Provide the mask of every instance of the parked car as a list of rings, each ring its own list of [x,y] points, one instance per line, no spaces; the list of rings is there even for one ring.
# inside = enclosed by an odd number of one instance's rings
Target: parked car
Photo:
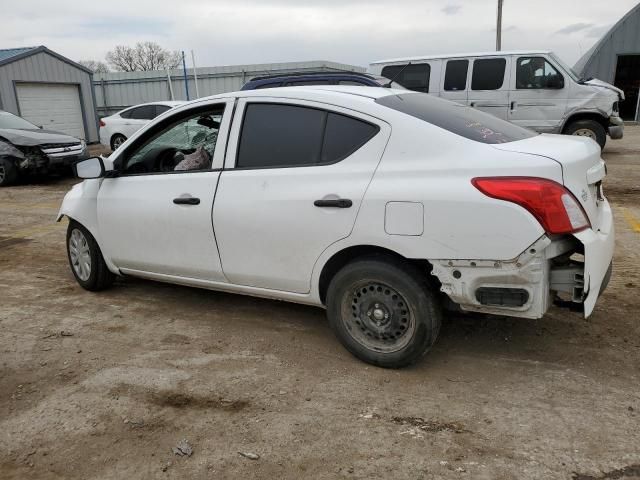
[[[408,89],[432,94],[476,108],[518,125],[544,133],[559,133],[590,137],[603,148],[609,135],[611,139],[623,138],[623,122],[619,115],[619,101],[625,100],[623,91],[610,84],[598,80],[581,78],[556,55],[550,51],[516,51],[406,58],[373,62],[370,67],[371,72],[390,78],[397,77],[396,81]]]
[[[346,348],[360,359],[384,367],[400,367],[416,361],[433,345],[440,328],[443,306],[456,305],[463,310],[533,319],[542,317],[554,300],[590,315],[609,278],[614,246],[613,214],[601,188],[606,171],[597,143],[585,138],[538,134],[472,108],[424,94],[384,88],[326,86],[247,91],[219,95],[178,107],[145,127],[107,159],[93,158],[77,164],[77,176],[87,179],[67,192],[57,218],[68,217],[67,249],[71,269],[78,283],[87,290],[106,289],[118,274],[326,307],[331,326]]]
[[[142,104],[127,108],[109,116],[101,118],[99,122],[100,129],[99,130],[100,143],[114,151],[132,135],[138,130],[155,118],[161,114],[175,107],[184,103],[180,101],[163,101]]]
[[[249,90],[290,86],[328,85],[371,86],[375,87],[388,86],[399,89],[405,89],[401,85],[394,82],[390,82],[389,79],[379,75],[375,75],[356,72],[328,72],[318,71],[316,72],[303,72],[266,76],[262,76],[253,78],[242,87],[242,90]]]
[[[11,185],[21,176],[33,174],[44,174],[70,167],[76,161],[88,158],[85,141],[54,131],[45,130],[12,113],[0,110],[0,187]]]

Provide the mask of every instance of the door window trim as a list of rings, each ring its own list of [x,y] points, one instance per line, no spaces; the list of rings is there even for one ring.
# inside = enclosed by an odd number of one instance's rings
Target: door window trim
[[[239,126],[233,162],[233,166],[222,170],[227,171],[237,170],[239,171],[248,170],[260,170],[284,168],[293,168],[318,167],[332,165],[342,162],[368,143],[380,133],[381,127],[377,124],[352,115],[347,114],[319,106],[314,106],[296,103],[290,103],[279,101],[265,101],[263,98],[255,101],[246,101],[243,106],[242,118]],[[331,113],[348,117],[361,122],[367,123],[376,128],[375,133],[364,142],[347,154],[337,160],[328,162],[322,162],[311,164],[299,164],[251,167],[239,167],[237,166],[243,127],[244,127],[245,119],[249,105],[256,105],[258,104],[289,106],[319,110],[327,113],[327,117]],[[323,139],[326,132],[326,118],[323,129]]]
[[[218,106],[224,106],[223,114],[216,142],[216,146],[212,160],[212,168],[217,159],[221,159],[221,167],[197,170],[185,170],[162,172],[126,173],[120,173],[117,178],[145,176],[165,175],[198,173],[219,172],[224,170],[224,160],[228,146],[228,141],[235,109],[235,99],[223,99],[220,101],[206,104],[190,109],[180,111],[166,118],[141,135],[136,138],[113,162],[115,170],[119,171],[125,159],[130,151],[139,147],[155,135],[171,124],[179,120],[187,118],[199,113],[209,111]],[[222,151],[218,155],[218,147],[220,144]]]

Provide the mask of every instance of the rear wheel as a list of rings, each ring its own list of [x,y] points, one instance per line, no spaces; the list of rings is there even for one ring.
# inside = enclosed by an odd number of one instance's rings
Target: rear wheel
[[[126,141],[126,137],[124,135],[118,134],[114,134],[116,135],[113,135],[110,142],[111,150],[114,151],[119,147]]]
[[[18,176],[18,172],[15,163],[11,160],[2,158],[0,161],[0,187],[8,186],[14,184]]]
[[[72,271],[78,283],[87,290],[94,291],[102,290],[107,288],[113,283],[115,276],[107,267],[98,245],[94,238],[86,228],[74,221],[70,221],[67,231],[67,248],[69,263]]]
[[[601,148],[604,148],[607,139],[606,136],[606,130],[600,123],[594,120],[587,120],[578,120],[571,123],[565,129],[564,133],[570,135],[583,136],[591,138],[599,144]]]
[[[335,334],[347,350],[363,361],[386,368],[399,368],[412,364],[421,358],[435,342],[441,325],[441,311],[439,303],[428,287],[425,276],[411,265],[389,258],[380,257],[357,260],[347,265],[335,275],[330,284],[327,293],[327,315]]]

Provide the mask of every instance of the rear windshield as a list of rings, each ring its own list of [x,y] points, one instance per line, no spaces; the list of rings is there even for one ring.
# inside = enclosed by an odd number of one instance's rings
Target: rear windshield
[[[427,94],[417,93],[408,93],[404,94],[384,96],[376,99],[376,103],[412,116],[461,136],[468,139],[488,144],[495,144],[512,142],[532,137],[538,134],[537,133],[502,120],[494,116],[472,108],[437,98]]]

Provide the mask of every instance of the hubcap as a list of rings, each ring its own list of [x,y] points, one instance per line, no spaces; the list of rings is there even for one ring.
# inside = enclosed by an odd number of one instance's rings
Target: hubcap
[[[573,135],[578,136],[584,136],[589,138],[596,139],[596,135],[595,134],[592,130],[583,128],[584,129],[579,129],[574,132]]]
[[[354,285],[344,297],[342,305],[342,321],[353,339],[368,349],[384,353],[391,353],[402,349],[409,343],[415,331],[415,319],[412,311],[405,299],[398,291],[387,285],[378,282],[364,281]]]
[[[86,281],[89,279],[91,272],[91,262],[90,249],[85,235],[78,229],[73,229],[70,236],[68,244],[69,254],[72,266],[76,274],[82,281]]]

